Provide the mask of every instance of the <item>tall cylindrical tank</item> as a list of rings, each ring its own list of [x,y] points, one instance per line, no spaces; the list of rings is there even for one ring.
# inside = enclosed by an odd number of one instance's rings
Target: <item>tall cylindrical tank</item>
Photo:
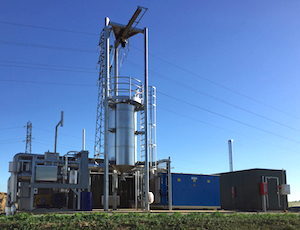
[[[127,171],[135,165],[135,119],[134,112],[135,106],[131,104],[123,103],[117,103],[116,106],[116,163],[116,168],[120,171]]]

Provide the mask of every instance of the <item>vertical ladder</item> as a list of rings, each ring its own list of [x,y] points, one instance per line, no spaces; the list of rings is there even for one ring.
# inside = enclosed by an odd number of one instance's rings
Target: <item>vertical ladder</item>
[[[149,141],[150,165],[152,168],[157,166],[156,149],[156,88],[152,86],[150,86],[148,91],[149,103],[149,120],[148,118],[149,124],[148,123],[149,130]],[[140,115],[140,130],[142,134],[141,134],[140,138],[141,148],[140,147],[141,155],[141,162],[145,161],[145,115],[144,110],[141,110]]]
[[[140,115],[140,143],[141,147],[140,148],[141,156],[140,160],[141,162],[145,161],[145,124],[146,126],[145,121],[145,114],[144,110],[141,110]]]
[[[149,138],[150,158],[150,167],[152,168],[156,168],[157,166],[156,147],[156,89],[154,86],[150,86],[149,89],[149,133],[150,138]]]

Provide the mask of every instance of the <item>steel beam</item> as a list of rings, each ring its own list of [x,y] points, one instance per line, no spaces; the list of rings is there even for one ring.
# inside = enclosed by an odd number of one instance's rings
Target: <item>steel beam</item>
[[[144,77],[145,77],[144,82],[144,103],[145,123],[145,210],[148,211],[150,210],[149,203],[149,199],[148,195],[149,191],[149,150],[148,129],[148,28],[144,28]]]
[[[108,132],[109,134],[108,128],[109,130],[108,123],[109,122],[108,118],[109,112],[108,114],[109,105],[108,107],[109,91],[109,19],[107,16],[105,19],[105,103],[105,136],[104,134],[105,139],[104,144],[105,144],[104,149],[104,211],[108,211],[109,191],[109,171],[108,150]]]

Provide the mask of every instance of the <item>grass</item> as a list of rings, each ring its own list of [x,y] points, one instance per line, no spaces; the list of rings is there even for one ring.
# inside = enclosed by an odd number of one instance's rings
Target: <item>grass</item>
[[[0,217],[0,229],[87,229],[172,229],[231,229],[229,230],[245,229],[300,229],[300,216],[297,214],[291,214],[287,213],[283,214],[254,214],[250,215],[242,214],[232,214],[230,215],[217,212],[211,214],[199,213],[191,213],[184,215],[178,212],[171,215],[165,213],[155,214],[140,214],[136,213],[122,214],[114,214],[108,217],[107,213],[92,213],[88,214],[82,213],[77,213],[73,215],[68,215],[50,214],[35,216],[31,214],[24,213],[9,217],[3,216]]]

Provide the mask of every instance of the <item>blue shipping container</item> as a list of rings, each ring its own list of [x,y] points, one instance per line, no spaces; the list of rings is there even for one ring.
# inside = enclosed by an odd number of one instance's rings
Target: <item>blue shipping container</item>
[[[172,205],[179,208],[188,207],[197,208],[195,207],[204,208],[220,208],[220,195],[219,176],[203,175],[186,174],[182,174],[172,173]],[[168,205],[167,198],[167,174],[161,174],[161,205]]]

